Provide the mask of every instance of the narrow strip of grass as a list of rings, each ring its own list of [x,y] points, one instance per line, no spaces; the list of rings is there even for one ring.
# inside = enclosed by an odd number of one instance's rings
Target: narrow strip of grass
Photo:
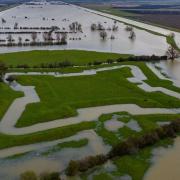
[[[106,53],[91,51],[71,50],[49,50],[51,51],[45,50],[35,50],[37,51],[17,52],[2,54],[0,54],[0,61],[5,63],[9,66],[17,67],[15,66],[20,65],[26,64],[30,67],[36,66],[40,66],[43,62],[44,64],[48,63],[52,63],[59,62],[68,61],[74,64],[75,65],[85,65],[89,63],[90,62],[98,61],[99,62],[103,61],[103,62],[109,59],[125,58],[131,56],[127,54]]]
[[[180,51],[180,46],[179,48],[175,41],[173,37],[169,36],[167,36],[166,39],[168,44],[169,44],[177,50]]]
[[[41,154],[45,155],[48,155],[52,153],[54,153],[63,149],[64,148],[80,148],[87,145],[88,143],[88,139],[84,138],[84,139],[77,140],[64,142],[62,143],[57,144],[59,145],[54,146]]]
[[[17,98],[23,96],[23,93],[13,91],[12,89],[8,87],[9,86],[4,83],[0,82],[0,121],[1,119],[11,104],[15,98]]]
[[[27,135],[20,135],[16,136],[10,135],[0,134],[0,149],[2,149],[10,147],[24,145],[42,142],[46,141],[50,141],[64,138],[75,135],[75,134],[84,130],[93,129],[95,128],[95,122],[85,122],[74,125],[64,126],[64,127],[52,129],[50,130],[42,131],[35,133]]]
[[[145,115],[132,115],[127,113],[121,112],[119,113],[108,114],[102,115],[99,119],[99,121],[96,126],[96,131],[98,135],[102,137],[105,143],[114,146],[118,144],[118,143],[131,136],[136,137],[138,137],[145,134],[145,133],[150,132],[156,128],[159,127],[157,123],[158,122],[166,122],[174,120],[180,118],[180,116],[179,114],[175,115],[161,114]],[[143,131],[137,132],[132,130],[127,127],[120,128],[117,132],[112,132],[106,129],[104,126],[105,121],[110,120],[113,114],[121,115],[126,114],[124,115],[129,116],[128,119],[134,119],[138,123],[142,130]],[[118,120],[123,122],[123,116]]]

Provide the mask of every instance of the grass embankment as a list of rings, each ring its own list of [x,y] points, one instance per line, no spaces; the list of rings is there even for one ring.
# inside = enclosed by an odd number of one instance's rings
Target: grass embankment
[[[173,37],[169,36],[168,35],[166,39],[168,44],[169,44],[177,50],[180,51],[180,46],[179,48],[175,41]]]
[[[49,76],[20,76],[18,79],[19,82],[24,85],[32,85],[36,87],[37,92],[40,97],[41,101],[40,103],[31,104],[27,105],[26,109],[16,125],[18,127],[27,126],[41,122],[43,122],[61,118],[73,116],[77,115],[76,109],[86,107],[90,107],[103,105],[116,104],[126,104],[130,103],[137,104],[143,107],[167,107],[171,108],[180,106],[180,101],[173,97],[171,97],[159,92],[149,93],[144,91],[137,87],[137,85],[129,82],[127,78],[132,76],[129,68],[123,68],[121,69],[101,72],[95,75],[91,76],[65,77],[61,78],[57,78]]]
[[[74,125],[71,125],[53,129],[39,132],[27,135],[20,135],[14,136],[10,135],[0,134],[0,149],[16,146],[31,144],[40,142],[56,140],[56,139],[60,139],[75,135],[75,134],[84,130],[92,129],[95,128],[95,122],[85,122]]]
[[[9,66],[17,67],[15,66],[20,65],[26,64],[30,67],[39,66],[42,64],[59,62],[68,61],[75,65],[86,65],[90,62],[97,61],[105,61],[108,59],[116,59],[121,57],[124,58],[128,57],[131,55],[111,53],[106,53],[91,51],[71,50],[54,50],[50,51],[46,50],[41,51],[39,50],[40,51],[36,51],[18,52],[12,53],[0,54],[0,61],[5,63]]]
[[[1,82],[0,83],[0,121],[1,119],[11,104],[14,99],[19,97],[23,96],[23,93],[13,91],[12,89],[8,87],[9,86]]]
[[[63,143],[59,143],[58,145],[52,147],[46,151],[41,154],[46,155],[57,152],[65,148],[80,148],[87,145],[88,143],[88,139],[84,138],[84,139],[77,140],[64,142]]]

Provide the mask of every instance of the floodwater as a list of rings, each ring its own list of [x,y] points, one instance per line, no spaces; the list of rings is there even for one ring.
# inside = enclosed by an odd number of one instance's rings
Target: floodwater
[[[6,157],[11,156],[16,154],[25,153],[34,150],[34,152],[28,154],[21,157],[16,158],[0,159],[0,179],[7,180],[14,179],[18,179],[18,176],[22,173],[29,170],[36,172],[38,174],[45,172],[63,172],[67,166],[70,160],[75,160],[82,159],[90,155],[105,154],[109,151],[111,147],[103,142],[102,138],[97,135],[93,130],[85,130],[73,136],[63,139],[47,142],[36,144],[15,147],[14,149],[10,148],[6,151],[1,149],[2,154],[4,154],[0,157]],[[42,154],[45,153],[56,145],[63,142],[76,141],[83,139],[84,138],[88,139],[88,145],[78,148],[65,148],[51,153],[47,155]]]
[[[157,153],[153,159],[155,159],[155,161],[152,166],[148,171],[144,178],[146,180],[179,180],[180,178],[180,170],[179,172],[180,164],[180,137],[179,137],[175,139],[175,141],[174,146],[168,149],[160,149]],[[173,61],[163,61],[153,64],[148,65],[150,69],[152,69],[154,73],[162,79],[171,79],[174,85],[178,87],[180,87],[180,59],[177,59]],[[167,76],[167,78],[165,77],[163,78],[163,75]]]
[[[68,5],[64,4],[58,5],[46,3],[39,5],[26,5],[24,4],[14,8],[1,12],[0,11],[0,16],[8,22],[4,23],[0,22],[0,27],[9,27],[12,29],[0,29],[0,32],[9,31],[31,31],[22,29],[14,30],[14,25],[17,21],[19,27],[47,27],[56,26],[60,27],[60,31],[69,31],[69,25],[73,22],[77,21],[82,24],[82,28],[83,32],[72,33],[68,33],[68,44],[64,46],[57,46],[35,47],[13,47],[9,48],[5,47],[1,47],[0,50],[1,53],[7,52],[31,50],[36,49],[46,49],[50,50],[57,49],[74,49],[91,50],[107,52],[123,53],[127,54],[146,55],[151,55],[153,54],[162,55],[166,52],[167,48],[166,38],[164,37],[155,35],[139,29],[135,28],[134,29],[137,38],[133,41],[129,39],[129,33],[125,29],[126,25],[122,24],[124,23],[117,22],[117,26],[119,27],[118,31],[107,30],[108,35],[107,40],[104,41],[100,39],[99,33],[98,31],[92,32],[90,27],[92,23],[101,23],[106,29],[111,28],[114,24],[114,20],[108,17],[104,17],[93,12],[88,11],[84,8],[72,5]],[[13,37],[16,43],[18,41],[18,37],[21,36],[23,43],[27,39],[31,39],[31,34],[13,34]],[[38,33],[37,41],[42,41],[42,33]],[[7,39],[7,34],[1,34],[1,39]],[[115,40],[111,40],[111,35],[115,36]],[[42,30],[32,30],[35,31],[42,32]],[[76,40],[76,38],[82,38],[80,40]],[[53,34],[53,38],[55,38],[55,34]],[[75,38],[73,41],[72,38]]]
[[[160,149],[156,158],[155,162],[146,175],[144,179],[147,180],[179,180],[180,178],[180,141],[180,137],[176,138],[176,139],[173,147],[166,150],[162,150]]]
[[[63,171],[70,159],[80,159],[85,156],[103,153],[107,153],[109,151],[110,147],[104,144],[101,138],[93,131],[85,131],[73,136],[66,139],[36,144],[21,146],[5,149],[0,151],[0,157],[3,158],[8,156],[31,151],[35,151],[40,148],[44,149],[48,146],[53,146],[59,142],[65,141],[76,140],[86,137],[89,141],[88,145],[84,147],[80,150],[75,148],[70,148],[62,150],[53,156],[47,158],[39,156],[39,154],[37,151],[37,155],[27,156],[23,159],[19,158],[15,160],[0,161],[0,178],[5,180],[6,177],[9,177],[6,179],[14,179],[10,177],[17,177],[18,175],[26,170],[34,170],[40,173],[48,168],[50,172],[53,168],[54,170]],[[41,130],[45,130],[70,124],[85,121],[90,121],[97,120],[100,115],[104,113],[111,113],[115,112],[124,111],[128,112],[132,114],[145,114],[166,113],[173,114],[178,113],[178,109],[152,108],[142,108],[134,104],[111,105],[95,107],[84,108],[78,110],[79,116],[65,119],[50,121],[51,122],[42,123],[27,127],[21,128],[15,128],[14,125],[18,119],[21,114],[27,103],[38,102],[39,98],[36,92],[33,87],[17,85],[12,87],[15,90],[20,90],[24,92],[25,97],[17,99],[15,101],[9,109],[0,123],[0,128],[1,132],[9,134],[18,135],[26,134],[36,132]],[[119,66],[104,68],[100,68],[92,71],[82,72],[83,75],[90,75],[95,74],[102,71],[122,68],[127,67],[131,68],[131,70],[133,77],[127,79],[133,83],[140,83],[138,86],[148,91],[161,91],[167,94],[180,98],[179,94],[172,91],[168,91],[162,88],[159,89],[148,86],[148,85],[142,81],[147,79],[143,73],[138,67],[134,66]],[[131,123],[129,127],[134,129],[135,125],[137,131],[137,124]],[[67,75],[65,74],[49,74],[59,77]],[[18,116],[16,116],[10,111],[14,112],[14,110],[18,111]],[[22,107],[17,104],[22,101],[23,103]],[[77,76],[76,72],[75,74],[71,74],[71,76]],[[46,165],[39,166],[42,163],[46,163]],[[140,130],[138,126],[138,131]],[[36,169],[37,165],[39,167]]]
[[[180,81],[180,58],[176,59],[174,61],[170,60],[166,61],[162,61],[158,63],[155,64],[160,68],[163,73],[168,75],[171,78],[175,80]]]
[[[159,27],[152,25],[147,24],[140,22],[128,19],[121,17],[116,16],[102,12],[97,11],[88,9],[85,9],[89,12],[92,12],[105,17],[111,18],[118,21],[130,24],[135,26],[140,27],[144,29],[153,31],[167,36],[168,35],[172,33],[173,32],[175,34],[175,39],[176,43],[180,48],[180,33],[178,32],[174,32],[173,31]]]

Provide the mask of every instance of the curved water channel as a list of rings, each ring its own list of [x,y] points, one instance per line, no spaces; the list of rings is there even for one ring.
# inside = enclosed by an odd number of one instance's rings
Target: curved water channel
[[[76,124],[83,121],[96,121],[101,114],[125,111],[131,114],[173,114],[180,113],[180,109],[154,108],[142,108],[134,104],[120,104],[103,106],[84,108],[78,109],[78,116],[63,119],[55,120],[49,122],[41,123],[26,127],[20,128],[16,128],[15,125],[19,118],[23,112],[27,104],[32,103],[39,102],[40,99],[33,86],[23,86],[17,83],[12,83],[10,87],[16,91],[20,91],[24,92],[24,97],[19,98],[15,99],[5,114],[0,123],[0,132],[5,134],[14,135],[22,135],[64,126],[72,124]],[[36,151],[40,149],[55,145],[62,142],[73,140],[78,140],[86,137],[89,141],[88,145],[80,149],[67,149],[59,152],[57,162],[54,162],[54,170],[62,171],[65,167],[70,159],[78,159],[84,157],[84,155],[91,155],[109,152],[110,146],[104,144],[101,138],[92,130],[87,131],[83,131],[71,137],[59,140],[48,142],[38,143],[27,145],[14,147],[0,150],[0,158],[3,158],[14,155],[24,153],[31,151]],[[58,78],[64,77],[86,75],[94,75],[99,72],[104,71],[108,71],[112,70],[126,67],[130,68],[133,76],[127,80],[133,83],[136,83],[138,87],[148,92],[152,92],[159,91],[166,94],[180,99],[180,94],[176,92],[160,87],[152,87],[143,81],[147,79],[147,78],[144,74],[139,67],[130,65],[122,65],[120,66],[115,66],[111,67],[88,70],[86,70],[80,73],[61,74],[57,73],[7,73],[5,78],[9,75],[15,74],[16,75],[49,75],[54,76]],[[9,173],[15,175],[17,175],[28,169],[30,165],[33,167],[32,164],[39,164],[48,159],[41,158],[33,158],[33,156],[30,160],[18,163],[17,161],[13,162],[18,166],[14,169],[14,164],[2,161],[0,168],[0,177],[5,177]],[[42,167],[43,170],[48,167]],[[176,87],[179,85],[175,83]],[[163,77],[158,77],[161,79]]]
[[[0,123],[0,132],[6,134],[17,135],[28,134],[36,132],[50,129],[79,123],[85,121],[90,121],[97,120],[100,115],[105,113],[109,113],[125,111],[131,114],[155,114],[159,113],[160,114],[164,113],[169,114],[173,114],[180,113],[180,109],[156,108],[142,108],[135,104],[122,104],[110,105],[94,107],[84,108],[78,109],[78,116],[50,121],[50,122],[39,123],[28,127],[16,128],[15,125],[18,120],[23,112],[27,104],[32,103],[39,102],[40,100],[33,86],[23,86],[17,83],[10,85],[14,90],[23,92],[25,96],[17,99],[13,102],[3,117]],[[55,73],[44,73],[47,75],[52,75],[58,78],[63,77],[77,76],[84,75],[93,75],[97,73],[97,72],[106,71],[128,67],[131,69],[132,75],[135,76],[127,80],[133,83],[138,83],[138,87],[148,92],[154,92],[159,91],[173,97],[180,99],[180,94],[171,90],[165,88],[159,87],[152,87],[143,81],[147,79],[147,78],[143,73],[137,66],[127,65],[122,65],[120,66],[116,66],[96,69],[83,71],[82,73],[59,74]],[[28,75],[27,73],[7,73],[5,78],[9,75]],[[44,75],[40,73],[29,73],[29,75]]]

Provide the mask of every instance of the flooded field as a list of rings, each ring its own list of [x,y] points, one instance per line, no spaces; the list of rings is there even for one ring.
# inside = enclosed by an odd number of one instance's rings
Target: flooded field
[[[71,159],[80,159],[89,155],[94,155],[102,153],[106,153],[110,150],[110,146],[104,143],[101,137],[97,135],[94,130],[88,130],[86,131],[82,131],[75,135],[71,136],[71,137],[53,141],[27,145],[14,147],[0,150],[0,177],[4,179],[16,179],[18,175],[28,170],[34,170],[38,174],[47,170],[62,172],[65,168]],[[13,84],[11,89],[24,92],[25,96],[15,100],[14,102],[8,110],[0,123],[0,132],[11,135],[21,135],[50,129],[78,123],[85,121],[97,121],[100,115],[105,113],[105,114],[117,112],[128,112],[133,115],[143,114],[141,115],[154,114],[160,114],[164,113],[169,114],[174,114],[179,113],[179,109],[157,108],[142,108],[134,104],[122,104],[101,106],[78,109],[79,116],[55,120],[49,122],[41,123],[26,127],[20,128],[16,128],[15,125],[18,119],[21,115],[26,105],[32,102],[39,102],[40,100],[34,88],[30,86],[23,86],[19,84]],[[141,70],[137,66],[123,65],[121,66],[108,67],[85,71],[81,73],[62,74],[54,73],[45,74],[59,78],[69,76],[78,76],[83,75],[89,76],[94,75],[98,72],[114,70],[125,67],[130,67],[133,77],[127,79],[133,83],[138,83],[138,87],[148,92],[160,91],[166,94],[176,97],[180,99],[180,94],[160,87],[152,87],[144,82],[147,78]],[[138,132],[142,130],[138,123],[135,120],[131,119],[127,122],[121,123],[121,121],[117,121],[121,116],[117,115],[113,115],[111,119],[104,124],[106,129],[113,132],[120,128],[126,127],[133,131]],[[67,142],[74,140],[80,140],[84,138],[88,139],[88,144],[80,148],[66,148],[55,151],[51,149],[60,143]],[[28,74],[19,73],[22,75],[37,75],[36,73]],[[40,166],[41,162],[44,165]]]
[[[4,11],[0,13],[1,18],[3,18],[5,22],[0,22],[1,43],[8,43],[8,37],[10,32],[12,36],[13,42],[18,43],[19,41],[19,37],[21,37],[21,42],[32,41],[32,32],[37,32],[37,36],[36,41],[39,42],[43,41],[43,33],[49,31],[48,29],[42,30],[45,28],[58,27],[57,32],[67,32],[67,45],[52,46],[26,47],[1,47],[0,52],[7,52],[27,50],[38,49],[46,49],[50,50],[57,49],[77,49],[90,50],[112,52],[129,54],[144,55],[150,55],[154,54],[159,55],[164,55],[167,49],[166,37],[159,36],[149,33],[145,31],[134,28],[134,31],[137,37],[133,40],[129,39],[129,32],[125,31],[126,26],[122,23],[116,21],[116,25],[119,29],[115,31],[112,30],[114,24],[114,20],[109,17],[104,17],[95,13],[83,8],[77,6],[61,3],[63,4],[57,4],[41,3],[39,4],[24,4],[14,8]],[[91,31],[91,26],[94,22],[96,24],[100,23],[107,32],[107,39],[103,41],[100,37],[100,31]],[[68,27],[74,22],[78,22],[82,27],[81,31],[74,32]],[[52,38],[56,40],[56,32],[52,32]]]
[[[126,25],[119,21],[139,26],[166,35],[171,31],[160,28],[140,23],[87,9],[72,5],[63,3],[52,3],[42,2],[40,3],[29,3],[1,12],[0,17],[6,21],[0,22],[1,43],[7,42],[7,35],[12,33],[13,41],[18,43],[20,35],[24,43],[27,39],[31,40],[33,31],[37,33],[37,42],[43,41],[43,34],[47,29],[42,28],[50,28],[56,25],[61,33],[67,33],[67,45],[54,46],[28,47],[0,47],[0,53],[16,51],[20,51],[36,49],[46,49],[50,50],[57,49],[80,49],[140,55],[164,55],[167,49],[168,45],[165,37],[155,35],[139,29],[134,28],[136,38],[132,41],[129,37],[129,32],[125,31]],[[18,179],[18,176],[25,171],[32,170],[39,174],[45,171],[55,171],[62,172],[66,168],[69,161],[83,158],[89,155],[96,155],[102,153],[106,153],[110,150],[111,146],[104,143],[103,139],[93,129],[80,132],[70,137],[53,141],[14,147],[6,149],[0,150],[0,179],[6,180],[13,179]],[[14,127],[28,104],[40,102],[40,99],[34,87],[21,85],[14,83],[10,87],[16,91],[20,91],[24,93],[24,97],[18,98],[13,102],[5,114],[0,123],[0,132],[9,135],[23,135],[79,123],[84,122],[97,121],[100,115],[117,112],[128,112],[133,115],[162,114],[180,114],[180,109],[156,108],[143,108],[134,104],[121,104],[82,108],[77,110],[78,115],[74,117],[59,119],[47,122],[20,128]],[[133,83],[146,92],[160,92],[180,100],[180,93],[161,87],[151,87],[148,83],[144,82],[147,78],[138,66],[125,65],[96,69],[88,70],[81,73],[71,73],[67,74],[53,73],[15,73],[6,75],[47,75],[54,76],[58,78],[73,76],[85,76],[96,75],[96,73],[104,71],[109,71],[126,67],[130,68],[133,77],[126,79],[130,82]],[[161,158],[157,154],[155,163],[147,174],[145,179],[150,180],[158,179],[169,180],[172,173],[175,180],[180,176],[178,168],[180,166],[179,161],[180,139],[177,137],[174,148],[160,152]],[[169,61],[152,64],[148,67],[154,69],[160,79],[171,78],[175,86],[180,87],[180,59],[173,61]],[[114,116],[103,124],[107,131],[116,132],[121,128],[126,127],[133,131],[139,132],[143,130],[136,120],[132,119],[128,122],[119,121],[118,116]],[[76,140],[80,140],[85,137],[88,141],[88,144],[82,147],[76,148],[65,148],[52,153],[51,149],[61,143]],[[102,25],[107,32],[107,39],[103,40],[100,36],[98,31],[92,31],[91,26],[93,23]],[[72,32],[68,26],[77,21],[82,27],[82,31]],[[178,45],[180,45],[180,34],[176,32],[175,39]],[[114,25],[118,26],[118,30],[114,31],[112,29]],[[56,34],[54,31],[51,36],[56,39]],[[14,28],[16,24],[19,28]],[[130,177],[126,174],[125,177]]]
[[[1,158],[9,157],[5,159],[0,159],[0,178],[3,178],[5,180],[14,179],[18,179],[19,175],[24,172],[30,170],[34,171],[38,174],[45,172],[53,172],[57,171],[61,173],[63,172],[70,160],[75,160],[84,158],[91,155],[96,155],[102,153],[106,153],[112,148],[108,145],[105,145],[101,137],[97,136],[97,134],[92,130],[86,130],[88,131],[83,131],[71,137],[60,140],[53,141],[36,144],[21,146],[13,148],[8,149],[4,151],[0,151]],[[88,144],[82,147],[78,148],[63,148],[58,150],[52,149],[57,145],[64,142],[69,142],[73,140],[80,140],[82,139],[85,138],[88,140]],[[16,157],[12,156],[18,154],[20,155]]]

